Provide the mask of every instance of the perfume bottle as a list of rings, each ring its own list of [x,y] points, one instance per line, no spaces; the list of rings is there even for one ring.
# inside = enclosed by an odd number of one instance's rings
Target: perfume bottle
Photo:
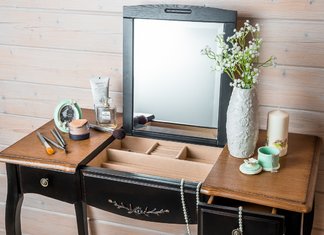
[[[105,127],[109,127],[114,128],[117,126],[116,117],[116,108],[113,103],[111,98],[109,97],[104,97],[102,100],[102,101],[101,105],[96,108],[97,122],[98,125]]]

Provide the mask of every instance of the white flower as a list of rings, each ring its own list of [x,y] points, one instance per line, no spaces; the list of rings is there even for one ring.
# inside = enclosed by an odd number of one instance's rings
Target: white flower
[[[247,89],[253,88],[253,84],[257,83],[257,79],[259,75],[259,67],[269,66],[275,63],[274,57],[270,57],[265,63],[258,63],[259,51],[262,43],[262,39],[259,36],[260,27],[258,23],[252,26],[248,19],[239,30],[233,29],[233,35],[224,39],[224,34],[216,36],[216,41],[220,49],[217,53],[213,52],[210,47],[206,47],[204,51],[203,49],[201,53],[207,55],[210,59],[215,60],[215,70],[222,71],[228,74],[232,81],[229,86],[232,86]],[[241,74],[239,78],[237,76]]]

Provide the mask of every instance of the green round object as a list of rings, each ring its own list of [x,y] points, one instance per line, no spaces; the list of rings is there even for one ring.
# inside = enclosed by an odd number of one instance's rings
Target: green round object
[[[262,169],[261,165],[257,164],[248,164],[244,163],[240,165],[239,170],[244,174],[250,175],[254,175],[259,173],[263,170]]]
[[[82,112],[77,102],[71,99],[66,99],[62,101],[56,106],[54,113],[54,121],[57,128],[63,132],[67,133],[69,132],[68,123],[75,119],[81,119],[82,117]]]

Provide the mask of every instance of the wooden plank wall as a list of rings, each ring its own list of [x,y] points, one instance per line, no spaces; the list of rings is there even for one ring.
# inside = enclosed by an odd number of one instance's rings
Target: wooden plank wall
[[[92,99],[89,87],[89,78],[93,76],[110,76],[112,80],[112,93],[118,105],[118,110],[122,111],[122,6],[132,4],[165,3],[201,5],[238,10],[239,25],[247,18],[261,25],[264,42],[261,58],[276,55],[278,67],[266,69],[262,73],[258,90],[261,109],[261,128],[265,129],[267,112],[280,106],[290,114],[290,132],[313,134],[324,138],[324,1],[308,0],[248,0],[244,1],[234,0],[170,0],[166,1],[132,0],[121,1],[117,0],[69,1],[60,0],[52,1],[30,0],[1,0],[0,6],[0,149],[7,147],[28,133],[51,119],[53,110],[59,101],[65,98],[73,98],[84,108],[92,107]],[[76,234],[73,206],[40,196],[31,194],[26,196],[22,216],[24,234]],[[108,230],[117,231],[109,234],[135,234],[134,227],[126,225],[129,221],[118,227],[121,218],[89,207],[89,224],[92,235],[107,234]],[[324,147],[322,147],[321,161],[316,196],[315,218],[313,231],[314,235],[324,235]],[[0,163],[0,234],[4,234],[4,213],[6,189],[6,178],[4,165]],[[141,230],[136,230],[138,234],[161,234],[164,228],[158,224],[154,227],[138,222],[145,227]],[[170,235],[183,232],[183,228],[168,227]]]

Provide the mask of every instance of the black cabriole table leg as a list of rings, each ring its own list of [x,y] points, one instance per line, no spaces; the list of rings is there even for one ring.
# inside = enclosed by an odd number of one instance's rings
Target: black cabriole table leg
[[[7,162],[6,166],[7,174],[7,192],[6,209],[5,220],[6,234],[11,235],[21,235],[21,208],[23,201],[23,194],[21,193],[18,174],[17,165],[9,164]]]
[[[78,234],[81,235],[88,235],[87,218],[87,208],[85,203],[81,201],[79,201],[74,203],[75,210],[77,222],[78,230]]]

